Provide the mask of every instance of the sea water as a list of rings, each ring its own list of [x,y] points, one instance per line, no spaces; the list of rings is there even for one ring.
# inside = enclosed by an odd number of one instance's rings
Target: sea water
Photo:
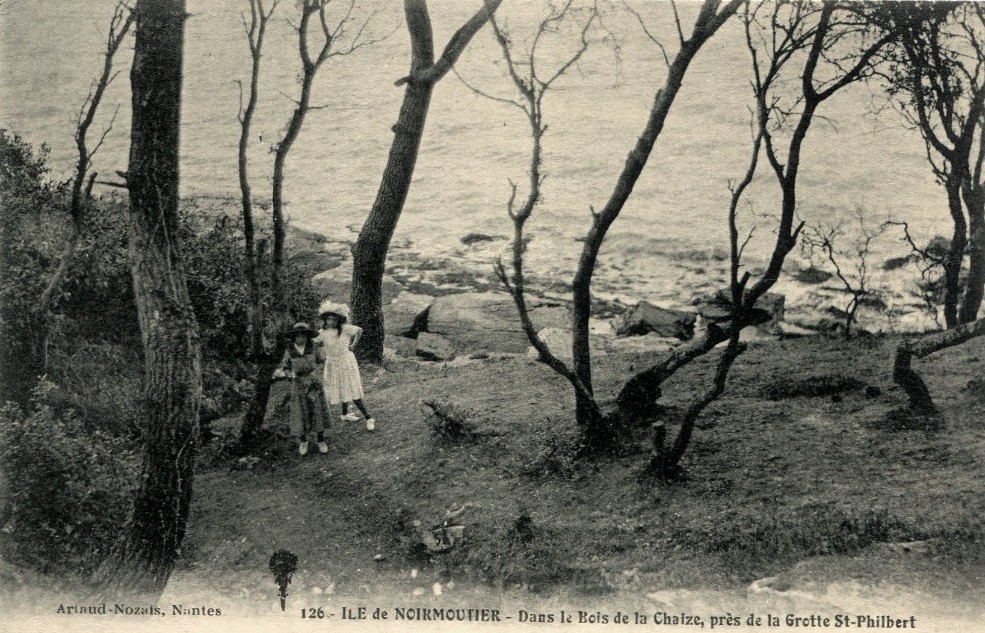
[[[686,305],[694,293],[720,288],[726,270],[728,189],[746,170],[750,146],[750,60],[739,21],[731,20],[705,47],[691,66],[665,128],[626,207],[612,227],[601,254],[594,287],[601,294],[629,301],[647,299],[665,305]],[[471,232],[510,238],[513,227],[505,212],[512,179],[525,195],[531,137],[521,110],[476,94],[467,84],[502,99],[515,98],[489,28],[476,36],[456,66],[464,82],[451,73],[436,86],[411,190],[394,239],[395,246],[487,273],[508,244],[506,238],[465,246],[460,239]],[[592,31],[593,46],[555,86],[545,101],[544,197],[528,226],[528,270],[541,277],[569,281],[591,219],[590,210],[603,208],[667,72],[664,58],[631,15],[616,5],[606,5],[602,28]],[[341,241],[353,241],[373,204],[404,90],[393,83],[407,73],[411,55],[400,1],[374,2],[356,7],[356,21],[377,10],[364,35],[382,41],[328,60],[319,72],[305,126],[287,162],[286,196],[291,223]],[[920,137],[884,104],[877,88],[858,84],[824,102],[806,143],[800,180],[798,216],[809,224],[851,218],[853,209],[863,206],[874,227],[887,217],[909,221],[918,242],[949,231],[944,195],[931,176]],[[68,177],[74,161],[73,135],[78,110],[101,66],[106,29],[116,0],[5,0],[0,7],[0,124],[35,144],[48,143],[55,177]],[[246,0],[189,0],[186,30],[181,161],[182,194],[224,197],[238,195],[236,155],[239,132],[240,82],[247,82],[250,62],[243,22]],[[269,198],[272,152],[293,109],[299,71],[293,2],[284,1],[271,21],[264,51],[259,101],[249,153],[254,195]],[[127,168],[131,39],[116,60],[120,72],[107,93],[90,137],[92,145],[112,120],[114,125],[94,159],[94,168],[108,181]],[[754,273],[773,244],[779,194],[765,161],[739,212],[740,233],[752,234],[745,266]],[[431,0],[437,55],[453,31],[480,5],[479,0]],[[521,48],[546,9],[544,1],[505,2],[499,18]],[[649,28],[673,50],[676,36],[669,3],[636,3]],[[544,77],[574,44],[570,27],[539,48]],[[919,304],[901,285],[914,283],[916,270],[889,277],[877,270],[874,281],[888,289],[900,307]],[[898,231],[887,231],[875,245],[875,264],[908,251]],[[784,279],[778,287],[794,302],[809,290]],[[682,3],[685,30],[697,4]],[[809,265],[804,254],[791,253],[791,267]]]

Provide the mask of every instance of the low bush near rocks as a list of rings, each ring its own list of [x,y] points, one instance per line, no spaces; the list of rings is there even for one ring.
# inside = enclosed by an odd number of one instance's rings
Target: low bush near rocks
[[[425,421],[433,437],[452,442],[466,441],[474,438],[474,412],[453,403],[430,400],[424,400],[421,404],[425,412]]]
[[[779,400],[804,397],[819,397],[839,395],[846,392],[864,389],[865,383],[852,377],[834,374],[825,375],[794,380],[778,379],[763,387],[759,392],[762,397],[772,400]]]

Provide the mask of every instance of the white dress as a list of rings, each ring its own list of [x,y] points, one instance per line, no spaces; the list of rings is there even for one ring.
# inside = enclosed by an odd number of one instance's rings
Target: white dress
[[[360,327],[348,324],[344,324],[340,335],[336,329],[322,329],[317,338],[322,344],[325,356],[323,385],[326,398],[332,405],[348,402],[363,398],[363,393],[359,368],[355,356],[349,347],[356,334],[362,331]]]

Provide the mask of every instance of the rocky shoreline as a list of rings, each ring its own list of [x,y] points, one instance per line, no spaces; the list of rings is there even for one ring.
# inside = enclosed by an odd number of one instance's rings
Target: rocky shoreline
[[[491,262],[486,274],[462,261],[432,258],[414,251],[411,243],[395,243],[390,252],[383,288],[387,356],[392,358],[465,362],[500,354],[537,356],[522,330],[513,301],[493,274]],[[679,294],[674,301],[654,302],[624,297],[613,284],[598,283],[591,327],[592,353],[666,351],[687,340],[707,322],[728,317],[727,296],[714,282],[717,274],[708,272],[708,262],[695,257],[684,258],[680,267],[699,279],[691,285],[692,296],[682,303]],[[781,338],[842,334],[845,314],[832,303],[844,297],[844,291],[830,284],[830,275],[816,269],[799,270],[776,286],[784,291],[765,294],[758,303],[761,324],[744,332],[746,338]],[[334,239],[312,231],[290,227],[287,258],[307,268],[317,293],[348,303],[352,270],[351,241]],[[549,347],[561,358],[570,358],[570,285],[534,277],[528,280],[528,297],[533,323]],[[904,306],[882,307],[875,319],[860,314],[860,333],[913,331],[928,328],[930,322],[915,300]],[[461,239],[465,248],[506,238],[468,234]],[[721,264],[724,279],[724,263],[712,257],[712,263]],[[898,327],[909,318],[910,328]]]

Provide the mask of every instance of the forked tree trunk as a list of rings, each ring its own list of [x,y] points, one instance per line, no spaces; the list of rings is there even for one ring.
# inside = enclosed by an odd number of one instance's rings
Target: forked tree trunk
[[[961,344],[979,336],[985,335],[985,319],[980,319],[970,323],[922,337],[915,340],[905,341],[898,346],[895,358],[893,376],[895,382],[902,388],[909,398],[909,405],[916,413],[931,414],[937,411],[928,388],[920,376],[911,367],[912,358],[921,358],[938,351]]]
[[[589,393],[593,393],[593,383],[589,328],[591,312],[591,283],[600,250],[608,230],[622,210],[645,166],[669,114],[690,64],[705,43],[737,10],[741,2],[732,0],[716,13],[720,2],[713,0],[706,0],[701,7],[690,39],[681,42],[681,47],[670,66],[664,84],[657,92],[645,127],[632,151],[628,155],[622,171],[604,208],[593,216],[593,223],[586,237],[573,282],[572,355],[575,374],[586,387]],[[605,450],[614,439],[611,419],[594,414],[586,395],[578,393],[576,397],[576,415],[585,445]]]
[[[142,406],[143,465],[138,490],[120,542],[94,577],[103,595],[118,600],[126,598],[155,601],[163,591],[174,566],[184,535],[191,500],[201,387],[200,353],[196,322],[188,295],[178,242],[179,139],[184,23],[186,16],[184,0],[139,0],[136,7],[136,41],[131,75],[133,112],[128,183],[130,202],[129,255],[142,338],[145,367]]]

